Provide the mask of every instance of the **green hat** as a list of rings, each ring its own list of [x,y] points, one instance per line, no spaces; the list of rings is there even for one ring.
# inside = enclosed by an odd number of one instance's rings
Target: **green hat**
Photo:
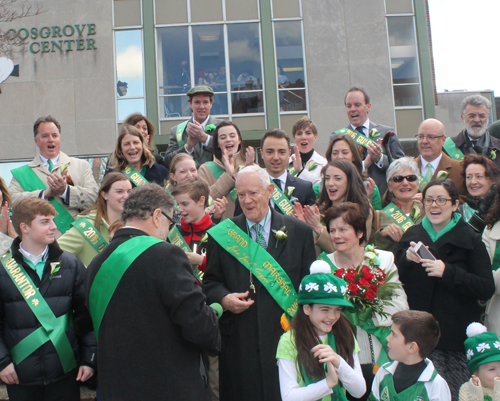
[[[353,305],[344,298],[348,288],[345,281],[335,276],[331,273],[331,269],[328,263],[322,260],[317,260],[311,264],[310,271],[311,274],[304,277],[301,282],[298,293],[298,304],[302,305],[311,304],[322,304],[352,307]]]
[[[194,95],[204,94],[212,97],[214,94],[214,92],[212,88],[208,86],[204,85],[200,85],[192,88],[187,92],[187,96],[191,99]]]
[[[491,362],[500,361],[500,342],[496,333],[492,332],[488,332],[486,327],[479,323],[473,322],[467,328],[467,336],[470,337],[465,340],[465,347],[469,370],[472,374],[476,372],[477,368],[481,365]]]

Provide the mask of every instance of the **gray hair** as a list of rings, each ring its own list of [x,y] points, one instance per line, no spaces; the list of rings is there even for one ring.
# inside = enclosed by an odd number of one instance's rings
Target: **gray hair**
[[[404,158],[397,159],[392,162],[388,168],[386,174],[386,179],[388,183],[395,174],[404,170],[410,169],[417,177],[421,174],[419,170],[418,165],[413,157],[402,157]]]
[[[258,174],[264,188],[267,188],[271,183],[269,175],[266,170],[256,165],[253,165],[245,167],[240,171],[239,171],[236,177],[236,186],[238,181],[238,180],[245,175],[249,174],[254,173]]]
[[[142,220],[147,220],[153,213],[158,208],[167,213],[171,212],[173,210],[175,203],[173,197],[165,190],[157,184],[147,184],[133,189],[124,203],[123,210],[121,214],[121,219],[124,224],[129,220],[133,219]]]
[[[492,105],[490,101],[485,97],[480,95],[471,95],[463,99],[463,100],[461,104],[461,114],[465,116],[465,110],[468,104],[469,105],[475,106],[477,107],[486,106],[489,113],[489,110],[491,110]]]

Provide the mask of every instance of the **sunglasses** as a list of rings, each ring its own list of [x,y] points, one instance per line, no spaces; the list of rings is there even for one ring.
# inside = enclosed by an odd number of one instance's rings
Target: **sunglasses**
[[[415,175],[409,175],[405,176],[400,175],[392,177],[392,181],[396,183],[402,183],[405,179],[409,182],[414,182],[418,180],[418,177]]]

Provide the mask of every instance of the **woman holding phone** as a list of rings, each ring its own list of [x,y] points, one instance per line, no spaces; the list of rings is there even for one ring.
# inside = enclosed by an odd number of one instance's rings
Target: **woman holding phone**
[[[440,341],[430,357],[436,368],[449,385],[454,400],[458,398],[459,386],[470,378],[463,346],[466,336],[466,329],[470,323],[480,321],[485,310],[483,301],[488,300],[493,294],[495,289],[489,256],[480,236],[463,220],[457,211],[459,203],[459,192],[451,180],[436,179],[429,183],[423,193],[423,202],[425,213],[422,223],[411,227],[406,231],[399,243],[396,253],[396,263],[398,267],[400,279],[406,292],[410,309],[431,312],[439,322],[441,333]],[[428,255],[423,258],[413,250],[420,241],[433,256]]]

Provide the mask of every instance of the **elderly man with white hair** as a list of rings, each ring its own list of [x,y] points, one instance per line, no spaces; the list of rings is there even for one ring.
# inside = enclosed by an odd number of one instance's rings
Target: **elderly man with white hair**
[[[491,159],[500,167],[500,140],[489,134],[488,130],[489,118],[491,107],[491,102],[486,98],[480,95],[472,95],[465,98],[461,104],[461,117],[464,124],[464,129],[456,136],[447,140],[444,146],[444,149],[452,159],[461,160],[465,154],[481,154]]]
[[[248,166],[241,170],[236,177],[236,191],[243,214],[225,221],[208,231],[207,269],[204,276],[203,289],[208,303],[219,302],[225,310],[219,322],[222,340],[222,352],[219,358],[220,380],[220,401],[281,400],[276,357],[276,351],[280,336],[283,332],[280,323],[282,315],[293,315],[297,307],[297,290],[302,278],[309,273],[309,267],[316,258],[311,228],[300,220],[279,213],[269,206],[274,188],[267,171],[257,166]]]

